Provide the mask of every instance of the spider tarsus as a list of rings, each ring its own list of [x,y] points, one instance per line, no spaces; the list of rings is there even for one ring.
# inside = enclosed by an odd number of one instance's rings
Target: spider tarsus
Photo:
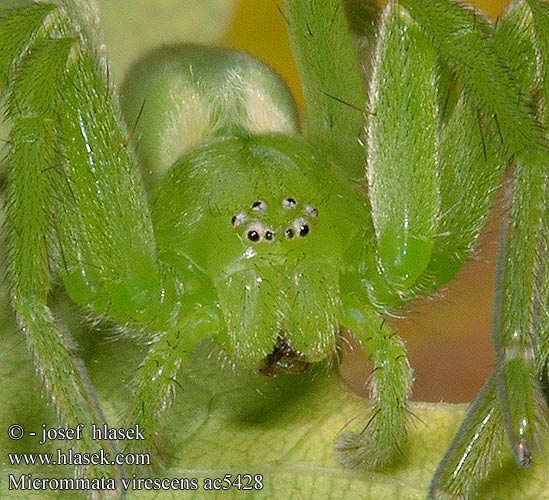
[[[402,449],[400,445],[396,443],[391,446],[383,446],[381,442],[377,442],[375,433],[369,433],[345,432],[340,434],[335,443],[334,450],[340,462],[350,468],[366,471],[380,470],[392,464],[402,453]]]
[[[531,453],[529,448],[523,440],[521,440],[514,445],[513,451],[514,455],[519,466],[527,469],[530,467],[532,459]]]

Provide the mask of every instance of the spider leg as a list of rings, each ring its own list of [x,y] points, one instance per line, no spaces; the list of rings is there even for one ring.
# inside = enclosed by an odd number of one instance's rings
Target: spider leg
[[[126,146],[125,137],[116,105],[99,72],[92,56],[82,52],[67,68],[67,83],[72,91],[66,95],[59,114],[59,149],[61,160],[54,179],[56,185],[55,210],[58,218],[59,240],[64,259],[61,273],[67,290],[73,299],[86,306],[97,314],[106,315],[120,322],[146,322],[159,315],[161,304],[161,284],[156,262],[154,237],[145,197],[133,156]]]
[[[503,71],[484,42],[484,19],[460,7],[447,7],[470,24],[470,40],[456,40],[451,49],[460,53],[449,56],[437,48],[437,39],[431,32],[430,21],[425,13],[415,16],[415,3],[387,7],[382,20],[370,90],[370,106],[376,113],[368,119],[368,166],[369,194],[377,244],[377,264],[368,266],[371,299],[375,304],[392,311],[418,295],[431,293],[451,280],[472,252],[498,186],[506,161],[496,129],[496,123],[489,114],[484,115],[480,97],[476,96],[473,79],[455,60],[467,52],[465,46],[459,49],[460,44],[475,42],[485,55],[485,66],[496,73]],[[504,76],[499,84],[509,93]],[[474,60],[466,62],[467,69],[478,64]],[[436,8],[431,4],[426,8],[431,15]],[[487,78],[481,74],[473,78]]]
[[[462,266],[473,253],[480,233],[484,225],[507,162],[501,151],[501,145],[494,120],[481,114],[479,110],[472,106],[467,96],[462,94],[457,100],[448,118],[441,123],[440,152],[440,198],[437,212],[439,224],[429,265],[416,283],[416,290],[422,293],[431,293],[451,280]]]
[[[144,191],[132,152],[128,147],[116,100],[107,87],[93,56],[83,49],[68,65],[66,73],[67,86],[72,89],[60,105],[59,120],[59,150],[61,165],[53,174],[56,191],[54,206],[57,219],[59,251],[63,257],[60,273],[71,298],[101,316],[106,316],[120,324],[152,332],[150,349],[136,375],[133,386],[132,406],[125,423],[128,428],[139,424],[146,436],[146,441],[132,441],[129,447],[144,449],[153,437],[158,419],[168,405],[174,392],[178,370],[186,355],[200,338],[212,334],[216,319],[204,304],[214,304],[203,295],[203,275],[189,262],[172,261],[158,249]],[[200,290],[198,296],[189,291],[194,287]]]
[[[511,157],[522,156],[527,163],[543,161],[541,130],[533,118],[525,89],[520,89],[514,78],[514,74],[523,74],[522,69],[511,73],[502,61],[508,59],[509,53],[519,53],[524,57],[524,44],[512,43],[513,47],[494,41],[492,27],[487,19],[478,12],[455,3],[429,2],[422,0],[402,0],[401,4],[430,40],[436,50],[443,68],[443,81],[448,80],[448,71],[456,79],[461,94],[449,87],[451,107],[446,107],[443,115],[440,157],[441,195],[438,217],[442,224],[436,234],[431,262],[417,283],[417,292],[430,292],[450,280],[471,252],[503,170]],[[525,159],[525,151],[539,151]],[[457,105],[451,104],[457,95]],[[462,29],[455,29],[458,24]]]
[[[531,454],[547,432],[547,401],[543,393],[544,373],[546,369],[548,347],[547,310],[548,285],[547,276],[547,180],[543,165],[549,164],[546,154],[536,141],[537,137],[531,128],[525,127],[532,138],[528,148],[515,143],[508,132],[500,132],[501,141],[508,150],[519,150],[514,159],[515,165],[506,190],[507,211],[501,230],[493,333],[497,356],[497,365],[492,375],[471,407],[464,422],[439,467],[430,488],[430,498],[457,498],[472,492],[490,471],[490,467],[503,446],[502,437],[507,434],[516,463],[525,468],[535,459]],[[538,94],[530,105],[531,109],[536,109],[539,122],[546,123],[540,104],[546,101],[549,96],[546,77],[539,76],[547,73],[547,30],[549,20],[547,6],[536,2],[515,2],[495,30],[496,48],[501,58],[505,59],[522,92],[513,102],[520,102],[529,97],[532,89],[537,89]],[[496,126],[509,126],[508,117],[497,117]],[[534,132],[543,129],[534,125]]]
[[[13,63],[9,68],[6,110],[12,124],[9,155],[8,222],[8,267],[11,285],[11,293],[18,323],[32,351],[37,369],[54,402],[58,414],[66,427],[76,428],[80,423],[89,428],[92,423],[104,423],[105,419],[97,403],[85,369],[79,358],[69,333],[59,329],[47,304],[47,299],[50,286],[51,214],[53,203],[53,166],[57,161],[56,139],[58,102],[65,85],[65,66],[74,45],[74,39],[62,38],[43,40],[35,34],[42,30],[41,24],[52,11],[51,6],[35,6],[29,9],[29,18],[17,12],[0,20],[2,34],[10,41],[19,40],[3,53]],[[93,453],[101,447],[111,455],[115,450],[111,442],[97,443],[85,432],[79,443],[79,451]],[[98,476],[120,477],[120,470],[115,466],[97,465],[89,468]],[[33,41],[37,42],[31,54],[20,59],[17,52]],[[25,43],[22,36],[11,37],[13,30],[27,29]]]
[[[150,453],[151,445],[155,440],[158,420],[169,405],[174,396],[178,384],[177,378],[180,368],[198,340],[211,334],[218,325],[215,317],[205,314],[197,310],[192,314],[187,315],[185,319],[167,331],[159,333],[150,346],[146,357],[142,363],[133,383],[133,391],[132,404],[124,424],[132,427],[137,423],[144,430],[145,441],[128,441],[124,452],[146,451]],[[162,460],[155,453],[154,461]]]
[[[409,417],[408,400],[413,380],[412,370],[409,364],[404,343],[374,311],[365,308],[366,301],[351,305],[344,301],[344,311],[341,324],[350,329],[368,353],[374,364],[370,378],[371,400],[370,420],[362,432],[345,432],[337,439],[336,450],[342,462],[352,467],[368,469],[377,469],[395,461],[400,455],[406,440],[406,429]]]
[[[365,110],[363,111],[366,101],[365,84],[359,68],[358,60],[349,30],[343,1],[337,0],[303,2],[299,0],[286,0],[285,5],[285,13],[292,50],[300,74],[307,110],[309,141],[334,159],[337,165],[341,167],[349,178],[363,181],[365,153],[362,139],[365,122]]]
[[[533,450],[539,445],[540,432],[547,432],[547,404],[541,386],[542,375],[547,357],[547,299],[549,295],[547,244],[548,199],[547,168],[549,161],[547,150],[547,104],[549,100],[549,61],[547,53],[549,46],[549,8],[544,2],[515,2],[498,25],[495,36],[500,57],[504,58],[516,79],[522,94],[534,112],[539,131],[544,131],[543,149],[534,141],[520,154],[515,155],[514,167],[507,192],[507,214],[502,226],[496,308],[494,316],[494,340],[498,364],[497,368],[498,394],[503,412],[505,429],[511,444],[511,448],[518,464],[526,468],[531,464]]]
[[[52,144],[47,156],[34,148],[42,166],[40,175],[53,185],[44,212],[51,210],[55,215],[55,231],[48,230],[48,236],[57,241],[52,255],[59,253],[63,261],[59,271],[72,298],[98,314],[107,315],[121,322],[142,322],[158,315],[162,290],[156,263],[154,237],[143,188],[132,152],[128,149],[117,101],[110,88],[104,59],[89,39],[93,4],[82,5],[82,13],[70,0],[57,6],[39,4],[16,10],[2,18],[0,72],[2,83],[7,82],[8,102],[10,119],[24,121],[40,114],[43,143]],[[24,74],[35,63],[31,53],[41,49],[57,69],[55,73],[47,74],[47,69],[37,73],[43,78],[44,88],[33,91],[31,77]],[[53,55],[55,46],[66,46],[65,55]],[[11,141],[17,147],[15,139],[27,140],[24,131]],[[87,19],[80,19],[79,13]]]
[[[395,3],[387,6],[383,13],[374,60],[369,92],[369,108],[374,114],[368,117],[367,134],[367,163],[368,195],[371,202],[373,223],[378,244],[377,253],[377,267],[391,286],[404,294],[413,285],[426,268],[430,260],[438,224],[437,211],[439,201],[440,181],[438,173],[438,117],[437,61],[434,47],[401,6]]]
[[[547,327],[547,312],[543,307],[538,321],[531,329],[537,331],[535,335],[513,335],[510,344],[504,332],[505,322],[509,322],[509,317],[503,314],[502,303],[507,298],[504,283],[509,247],[507,237],[507,223],[503,222],[501,235],[496,307],[494,314],[494,336],[498,357],[498,365],[470,407],[462,424],[440,464],[431,484],[428,499],[433,500],[440,498],[469,498],[500,461],[499,457],[505,445],[504,438],[506,434],[511,443],[513,453],[518,464],[524,467],[529,467],[532,448],[544,440],[539,433],[547,433],[547,402],[543,395],[549,338]],[[547,298],[548,286],[546,276],[539,284],[540,297]]]
[[[178,373],[187,356],[199,340],[220,331],[223,327],[215,307],[215,293],[209,279],[191,263],[182,258],[171,257],[171,263],[161,262],[162,275],[167,281],[177,283],[183,277],[187,293],[183,294],[175,294],[173,300],[177,304],[170,319],[154,337],[150,343],[147,355],[141,364],[133,382],[133,391],[132,403],[124,424],[131,427],[138,423],[144,431],[145,441],[128,441],[125,451],[149,451],[151,443],[155,441],[155,431],[159,419],[175,395]]]
[[[504,434],[502,412],[497,400],[496,381],[496,376],[494,372],[487,381],[471,405],[463,422],[438,467],[429,489],[429,500],[452,498],[469,498],[482,480],[486,478],[493,467],[499,465],[498,454],[504,446]]]
[[[539,443],[539,433],[541,429],[547,430],[547,408],[541,385],[541,375],[547,354],[542,352],[547,332],[543,329],[548,322],[543,318],[547,313],[545,305],[547,298],[547,256],[540,250],[539,245],[545,245],[546,212],[541,218],[523,203],[524,196],[545,198],[546,180],[537,173],[517,168],[510,183],[512,187],[507,194],[512,196],[513,204],[509,216],[502,224],[500,240],[500,257],[498,265],[498,274],[493,336],[497,358],[496,374],[498,395],[503,414],[503,421],[513,454],[518,464],[523,467],[529,467],[532,459],[532,453]],[[539,182],[544,192],[537,194]],[[531,240],[526,244],[524,230]],[[516,275],[524,277],[517,281]],[[522,274],[528,272],[528,278]]]
[[[68,332],[60,331],[47,305],[52,274],[60,273],[71,299],[98,315],[108,317],[121,323],[159,333],[168,330],[182,305],[185,289],[169,270],[169,264],[157,261],[154,236],[145,195],[132,153],[128,148],[116,100],[108,86],[98,56],[62,7],[37,5],[23,13],[16,11],[2,19],[2,38],[8,63],[2,58],[0,66],[8,83],[7,114],[12,124],[8,199],[9,265],[12,297],[19,324],[33,352],[36,365],[66,427],[106,423],[91,385]],[[80,452],[95,453],[100,445],[109,453],[115,452],[111,442],[94,442],[88,432],[78,444]],[[161,390],[154,392],[144,390],[145,383],[137,383],[138,401],[153,405],[157,397],[165,405]],[[121,472],[113,466],[97,466],[95,475],[117,477]],[[150,376],[152,361],[143,368],[141,381]],[[27,28],[26,39],[12,35]],[[158,350],[153,350],[148,359],[158,359]],[[168,336],[159,346],[171,342]]]

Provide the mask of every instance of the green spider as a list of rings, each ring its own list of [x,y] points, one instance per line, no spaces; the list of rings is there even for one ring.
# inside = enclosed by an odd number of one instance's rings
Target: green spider
[[[55,5],[43,3],[13,11],[0,19],[0,83],[10,124],[8,215],[11,295],[19,324],[34,354],[36,366],[66,427],[105,421],[86,376],[67,338],[57,328],[47,302],[53,274],[59,275],[70,298],[95,315],[130,329],[146,331],[155,338],[136,376],[127,424],[154,430],[174,393],[177,374],[186,354],[201,338],[213,336],[234,363],[271,375],[299,371],[334,354],[341,329],[349,329],[373,359],[371,416],[363,432],[342,434],[335,448],[347,465],[375,470],[395,461],[405,440],[412,375],[403,344],[383,320],[383,315],[401,310],[410,300],[448,283],[471,253],[509,158],[513,158],[512,204],[501,252],[499,303],[495,326],[498,364],[436,474],[430,498],[465,498],[474,492],[495,454],[489,445],[492,434],[506,432],[519,465],[528,466],[546,415],[542,383],[548,372],[545,172],[549,157],[542,125],[547,124],[549,8],[539,1],[517,1],[495,31],[481,15],[452,2],[417,0],[390,2],[381,15],[372,55],[359,63],[341,0],[285,1],[285,14],[307,104],[307,135],[300,135],[293,103],[284,84],[263,64],[238,52],[184,46],[162,48],[138,62],[123,89],[122,106],[130,133],[119,117],[119,101],[110,87],[107,62],[97,32],[93,2],[65,1]],[[367,24],[350,11],[355,41],[372,47]],[[98,444],[84,437],[78,445],[82,452],[96,450]],[[477,446],[488,448],[487,453],[470,453]]]

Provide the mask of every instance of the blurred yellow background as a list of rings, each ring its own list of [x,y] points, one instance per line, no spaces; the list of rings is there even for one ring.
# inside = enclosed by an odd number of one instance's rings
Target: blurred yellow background
[[[497,244],[497,216],[492,216],[474,259],[463,268],[456,280],[437,297],[416,301],[402,319],[391,321],[396,331],[405,339],[416,378],[413,395],[414,400],[460,402],[471,401],[491,371],[495,360],[491,340],[491,316]],[[299,82],[288,45],[284,20],[280,10],[281,2],[258,0],[244,0],[237,3],[226,39],[226,45],[246,50],[271,64],[289,84],[298,101],[302,105]],[[364,382],[369,370],[363,354],[355,350],[351,355],[346,355],[343,367],[344,375],[358,392],[364,392]],[[503,13],[508,0],[477,0],[472,3],[494,18]]]

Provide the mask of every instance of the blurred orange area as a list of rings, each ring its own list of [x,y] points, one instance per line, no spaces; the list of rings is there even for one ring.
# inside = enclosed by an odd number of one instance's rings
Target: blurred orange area
[[[406,342],[410,362],[414,370],[415,380],[412,396],[414,400],[434,402],[442,401],[453,402],[466,402],[472,400],[492,370],[495,360],[491,339],[491,320],[497,246],[497,216],[493,216],[484,231],[475,258],[465,265],[452,282],[435,297],[416,300],[402,318],[390,320],[392,327]],[[356,392],[362,395],[368,394],[365,384],[371,368],[364,353],[351,342],[352,350],[345,342],[342,369],[342,373]]]
[[[303,108],[303,98],[301,92],[299,78],[292,57],[286,33],[286,27],[282,9],[282,0],[276,1],[254,0],[241,0],[236,3],[232,21],[224,41],[227,46],[244,50],[267,62],[280,74],[290,87],[301,109]],[[509,0],[475,0],[466,2],[476,6],[494,18],[502,14]]]
[[[413,395],[414,400],[461,402],[470,401],[478,391],[492,369],[495,359],[491,343],[491,315],[497,244],[497,216],[492,216],[479,245],[479,249],[474,259],[463,268],[456,279],[436,297],[415,301],[401,319],[391,321],[395,331],[405,339],[416,378]],[[237,3],[232,23],[226,38],[226,45],[245,50],[269,63],[288,83],[302,109],[303,105],[299,81],[287,39],[285,22],[281,7],[283,1],[243,0]],[[342,372],[353,388],[361,394],[366,394],[365,381],[370,373],[366,356],[359,348],[351,349],[345,347],[346,354],[342,366]],[[471,2],[493,18],[502,14],[509,0],[476,0]]]
[[[282,7],[282,2],[259,0],[240,0],[236,5],[232,21],[226,39],[227,46],[244,50],[270,64],[286,82],[289,86],[299,106],[303,109],[303,98],[301,92],[299,79],[290,49]]]

